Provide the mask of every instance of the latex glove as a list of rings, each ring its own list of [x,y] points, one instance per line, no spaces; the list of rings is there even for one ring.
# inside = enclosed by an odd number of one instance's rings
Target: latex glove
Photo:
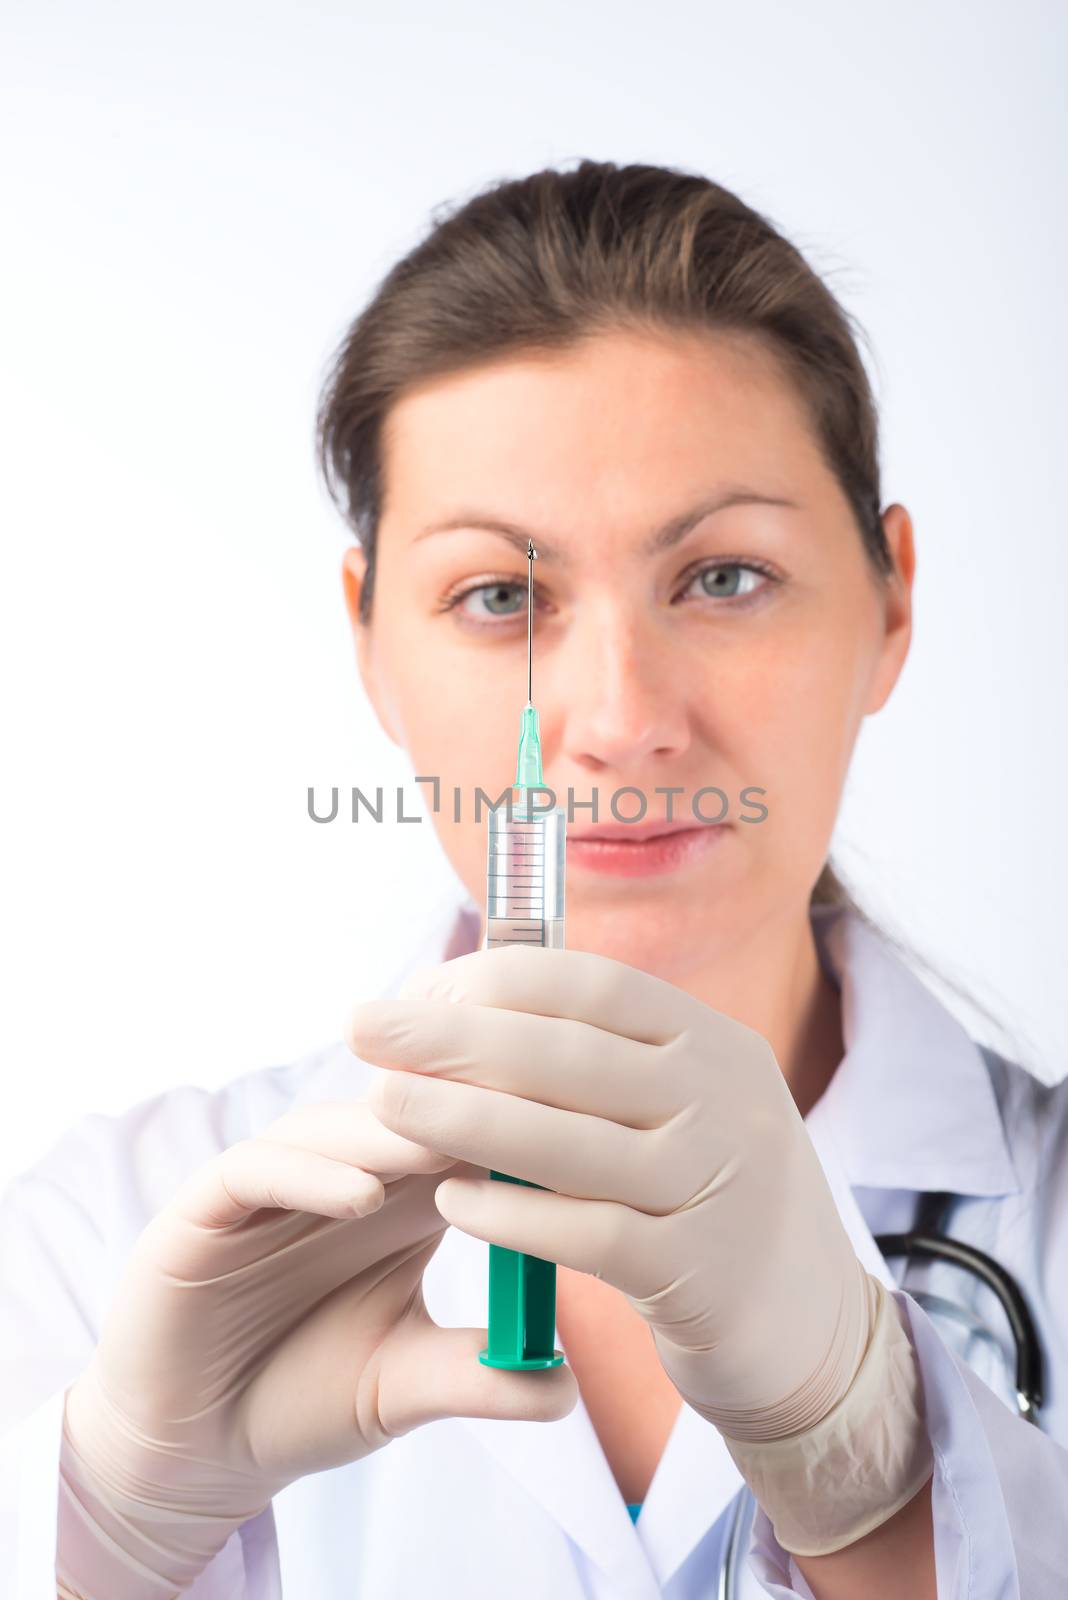
[[[531,1384],[531,1374],[494,1372],[477,1361],[486,1329],[440,1329],[429,1317],[421,1293],[422,1274],[446,1230],[432,1200],[438,1176],[458,1163],[384,1129],[367,1105],[356,1100],[294,1108],[256,1137],[236,1144],[195,1171],[139,1237],[88,1367],[68,1391],[61,1465],[57,1575],[60,1595],[95,1600],[155,1600],[184,1591],[240,1524],[261,1511],[279,1489],[302,1475],[359,1459],[421,1423],[452,1415],[552,1420],[566,1414],[578,1400],[574,1376],[561,1367],[550,1384]]]
[[[590,1273],[619,1288],[649,1325],[663,1367],[687,1404],[722,1430],[787,1547],[808,1555],[838,1548],[887,1518],[921,1488],[932,1468],[911,1349],[893,1303],[856,1257],[806,1130],[768,1042],[760,1034],[651,975],[593,953],[514,946],[468,954],[406,980],[397,997],[358,1006],[347,1037],[361,1057],[389,1068],[372,1086],[368,1100],[386,1126],[488,1171],[441,1181],[435,1199],[445,1220],[474,1237]],[[838,1411],[869,1353],[858,1402],[844,1419]],[[489,1180],[489,1168],[541,1185],[541,1190]],[[863,1473],[850,1472],[853,1450],[862,1453]],[[858,1478],[852,1498],[842,1478]]]

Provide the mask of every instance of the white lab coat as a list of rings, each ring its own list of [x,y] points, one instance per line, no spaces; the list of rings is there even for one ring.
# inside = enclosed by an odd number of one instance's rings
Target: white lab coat
[[[871,1235],[908,1226],[920,1190],[946,1190],[963,1195],[951,1232],[991,1252],[1016,1275],[1035,1312],[1048,1361],[1046,1435],[1015,1417],[992,1341],[971,1340],[980,1377],[951,1350],[954,1335],[901,1290],[921,1368],[936,1465],[933,1489],[939,1600],[1062,1600],[1068,1583],[1068,1082],[1051,1089],[979,1047],[885,942],[852,912],[820,907],[812,915],[821,961],[840,987],[846,1055],[807,1122],[856,1249],[868,1268],[895,1282]],[[729,1509],[741,1482],[715,1428],[683,1404],[636,1525],[631,1520],[581,1400],[568,1416],[553,1424],[448,1418],[415,1430],[362,1461],[298,1480],[236,1533],[187,1593],[195,1600],[501,1600],[694,1600],[715,1594]],[[376,1070],[336,1044],[291,1065],[243,1074],[215,1093],[179,1086],[118,1116],[85,1116],[9,1189],[3,1207],[3,1316],[0,1320],[0,1566],[3,1594],[17,1600],[53,1600],[57,1465],[64,1390],[85,1364],[132,1242],[191,1169],[230,1144],[257,1132],[294,1103],[363,1096]],[[488,1247],[450,1228],[425,1273],[425,1296],[440,1325],[486,1326]],[[744,1581],[749,1595],[811,1596],[805,1581],[758,1512]],[[1005,1322],[988,1291],[954,1268],[910,1268],[910,1289],[936,1291],[979,1310],[1012,1364]],[[474,947],[476,923],[470,907],[453,908],[403,970],[427,965]]]

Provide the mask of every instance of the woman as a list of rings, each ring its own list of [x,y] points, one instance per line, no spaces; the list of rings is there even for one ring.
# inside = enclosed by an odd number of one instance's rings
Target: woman
[[[16,1185],[7,1205],[21,1350],[8,1452],[19,1451],[20,1593],[92,1597],[349,1595],[698,1596],[716,1591],[744,1484],[759,1502],[742,1583],[752,1593],[819,1596],[1054,1596],[1064,1585],[1066,1281],[1049,1267],[1066,1245],[1065,1098],[972,1042],[850,903],[826,855],[857,732],[890,696],[908,651],[914,554],[909,513],[880,503],[875,409],[847,319],[827,289],[768,221],[707,179],[663,168],[586,163],[490,188],[445,220],[391,272],[340,348],[320,412],[321,462],[358,539],[343,569],[361,675],[383,727],[423,774],[465,797],[433,819],[470,902],[429,938],[386,997],[357,1006],[343,1045],[209,1094],[178,1088],[115,1119],[86,1119]],[[1029,1293],[1051,1369],[1045,1431],[1029,1426],[955,1354],[913,1294],[898,1289],[872,1235],[908,1226],[924,1192],[960,1195],[955,1231],[991,1244]],[[466,803],[478,787],[496,796],[513,753],[525,678],[527,539],[537,550],[533,638],[546,784],[575,802],[568,846],[568,950],[482,950],[486,822]],[[558,1334],[569,1364],[537,1373],[483,1366],[486,1240],[558,1262]],[[715,823],[692,799],[714,788],[728,801]],[[541,1188],[489,1182],[495,1168]]]

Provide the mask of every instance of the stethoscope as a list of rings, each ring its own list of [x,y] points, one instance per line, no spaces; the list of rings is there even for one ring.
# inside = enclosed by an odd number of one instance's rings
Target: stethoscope
[[[1015,1350],[1015,1391],[1018,1414],[1027,1422],[1041,1427],[1038,1413],[1044,1398],[1044,1358],[1035,1323],[1024,1296],[1013,1276],[988,1254],[971,1245],[949,1238],[944,1231],[948,1214],[959,1198],[952,1193],[933,1192],[921,1195],[912,1229],[905,1233],[876,1235],[874,1242],[884,1257],[946,1262],[960,1267],[984,1283],[998,1299],[1010,1326]],[[720,1571],[717,1600],[739,1600],[756,1507],[753,1495],[744,1485],[734,1501]]]

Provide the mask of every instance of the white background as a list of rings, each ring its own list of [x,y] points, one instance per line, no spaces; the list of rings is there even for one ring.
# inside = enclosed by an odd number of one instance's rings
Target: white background
[[[786,230],[870,333],[883,418],[884,497],[909,507],[919,539],[915,646],[892,703],[864,730],[841,818],[837,852],[870,909],[993,1009],[1017,1054],[1050,1079],[1068,1070],[1065,805],[1066,232],[1064,196],[1068,4],[784,3],[450,5],[364,5],[23,3],[7,6],[0,89],[4,129],[2,605],[4,918],[0,1178],[28,1164],[84,1110],[113,1111],[182,1081],[214,1086],[247,1069],[286,1061],[334,1037],[350,999],[374,989],[452,882],[430,828],[315,827],[305,815],[307,785],[404,783],[411,773],[375,725],[358,685],[337,573],[347,535],[314,477],[314,405],[327,356],[388,267],[426,231],[432,210],[493,180],[584,157],[661,162],[707,172]]]

